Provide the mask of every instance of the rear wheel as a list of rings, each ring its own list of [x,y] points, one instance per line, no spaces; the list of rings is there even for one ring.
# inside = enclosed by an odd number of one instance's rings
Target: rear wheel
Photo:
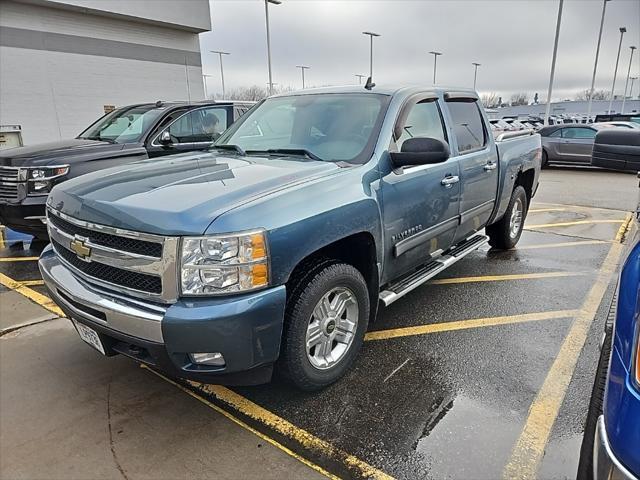
[[[521,236],[528,207],[528,201],[526,193],[522,186],[516,186],[512,194],[509,204],[505,213],[499,221],[486,227],[486,232],[489,237],[489,243],[492,247],[502,249],[511,249],[516,245]]]
[[[331,263],[317,268],[300,278],[292,288],[285,315],[285,327],[280,367],[285,377],[303,390],[318,390],[334,382],[344,375],[353,363],[362,345],[368,322],[370,306],[367,285],[359,271],[350,265],[342,263]]]
[[[546,151],[544,149],[542,152],[542,157],[541,166],[542,168],[546,168],[549,166],[548,155]]]

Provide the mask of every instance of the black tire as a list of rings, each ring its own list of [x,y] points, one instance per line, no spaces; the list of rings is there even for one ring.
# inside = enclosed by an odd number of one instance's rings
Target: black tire
[[[505,213],[499,221],[486,227],[486,232],[489,237],[489,243],[492,247],[505,250],[513,248],[517,243],[521,237],[528,208],[528,201],[526,193],[522,186],[516,186],[512,193],[509,204]],[[516,235],[512,235],[510,229],[510,222],[514,208],[517,202],[520,202],[522,213],[522,218],[519,229]]]
[[[547,168],[549,165],[548,155],[546,151],[543,149],[542,153],[541,168]]]
[[[351,265],[335,262],[325,262],[309,270],[293,282],[285,313],[285,322],[281,352],[278,369],[283,376],[302,390],[311,391],[322,389],[342,377],[352,365],[362,345],[368,324],[370,305],[367,285],[361,273]],[[351,344],[337,363],[331,367],[323,370],[314,367],[306,354],[306,334],[314,309],[322,297],[335,288],[345,288],[352,292],[357,302],[358,320]]]
[[[593,456],[595,436],[598,418],[603,412],[603,406],[608,366],[612,348],[612,333],[613,329],[611,324],[607,324],[605,331],[605,337],[597,367],[596,375],[592,391],[581,449],[577,475],[577,480],[593,480]]]

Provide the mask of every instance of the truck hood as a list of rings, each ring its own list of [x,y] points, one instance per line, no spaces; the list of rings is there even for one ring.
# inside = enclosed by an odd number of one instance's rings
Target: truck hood
[[[115,144],[107,142],[75,138],[71,139],[39,144],[30,146],[12,148],[0,152],[0,166],[27,167],[35,167],[59,164],[74,164],[82,161],[93,160],[127,154],[132,154],[130,147],[140,147],[136,145]]]
[[[212,221],[223,213],[241,204],[283,189],[340,171],[340,167],[332,163],[307,160],[303,158],[226,155],[220,155],[213,152],[195,152],[138,162],[95,172],[67,181],[55,187],[49,197],[48,205],[73,217],[87,221],[125,229],[163,235],[196,235],[203,234]]]

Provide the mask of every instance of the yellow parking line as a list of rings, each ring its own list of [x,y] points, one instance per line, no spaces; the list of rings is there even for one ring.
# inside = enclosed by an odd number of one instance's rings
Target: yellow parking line
[[[541,208],[539,209],[530,209],[529,208],[528,213],[535,213],[548,212],[565,211],[568,209],[564,208]]]
[[[593,224],[618,223],[623,223],[626,221],[623,219],[619,220],[613,219],[606,219],[602,220],[585,220],[565,222],[542,224],[526,225],[524,229],[532,229],[549,228],[567,226]]]
[[[0,257],[0,262],[12,262],[31,261],[37,261],[39,257],[2,257],[1,259]]]
[[[604,240],[587,240],[583,241],[565,242],[542,244],[530,245],[518,246],[517,250],[537,249],[548,248],[554,248],[571,247],[589,245],[606,244],[612,242]]]
[[[626,217],[626,218],[624,222],[619,229],[616,235],[615,240],[615,241],[619,243],[623,242],[624,239],[626,234],[630,228],[631,222],[633,218],[633,213],[629,212]]]
[[[6,242],[5,237],[6,239],[5,227],[2,225],[0,225],[0,248],[5,248],[6,246]]]
[[[42,286],[44,285],[44,281],[42,280],[26,280],[25,281],[21,281],[17,282],[19,283],[23,286]]]
[[[478,282],[486,282],[503,281],[516,280],[533,279],[552,278],[587,275],[587,272],[558,272],[548,272],[524,274],[514,274],[485,276],[476,276],[438,279],[427,282],[433,285],[454,284]]]
[[[552,311],[506,316],[491,317],[439,323],[368,332],[365,336],[365,341],[382,340],[410,336],[421,335],[460,330],[492,326],[514,324],[534,321],[538,321],[573,317],[579,312],[576,310],[561,310],[559,311]]]
[[[572,326],[561,346],[560,350],[531,406],[523,429],[512,451],[510,459],[503,471],[502,479],[536,479],[539,465],[543,457],[550,434],[565,396],[579,357],[587,338],[590,327],[596,315],[600,304],[622,255],[623,247],[622,243],[613,243],[598,273],[598,278],[590,290],[584,303],[576,316]]]
[[[218,399],[244,415],[271,428],[280,434],[292,439],[305,448],[327,455],[344,463],[348,468],[352,468],[366,478],[389,480],[393,479],[389,475],[371,466],[354,456],[340,450],[323,440],[296,426],[249,400],[222,386],[201,384],[196,382],[188,382],[195,387],[213,395]],[[312,462],[301,456],[272,438],[253,428],[224,409],[202,397],[194,392],[171,380],[160,373],[145,366],[140,365],[216,411],[243,428],[249,431],[328,478],[335,479],[339,478]]]
[[[48,297],[26,286],[21,282],[16,281],[5,275],[0,272],[0,284],[22,295],[38,304],[44,308],[61,317],[65,316],[61,309]]]

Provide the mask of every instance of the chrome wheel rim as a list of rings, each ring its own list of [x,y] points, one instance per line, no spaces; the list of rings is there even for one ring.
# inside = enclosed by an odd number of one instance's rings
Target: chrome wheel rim
[[[510,220],[509,230],[510,238],[516,238],[520,231],[522,226],[523,214],[523,205],[521,199],[517,198],[513,206],[511,215]]]
[[[359,309],[357,299],[351,290],[343,287],[335,287],[322,296],[314,308],[307,329],[305,341],[308,360],[315,369],[326,370],[333,367],[345,356],[352,344],[357,330]]]

